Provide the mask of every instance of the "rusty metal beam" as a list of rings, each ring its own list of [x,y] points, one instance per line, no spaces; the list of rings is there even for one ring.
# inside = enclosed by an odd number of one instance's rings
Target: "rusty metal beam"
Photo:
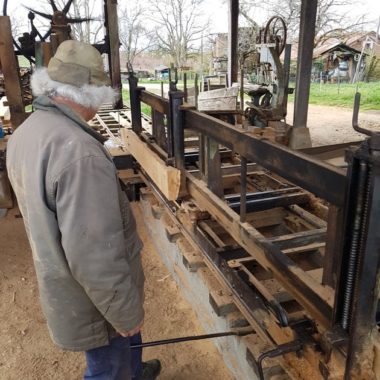
[[[301,15],[299,36],[298,59],[295,96],[294,109],[294,116],[293,123],[294,127],[306,127],[307,125],[308,106],[309,98],[311,75],[313,50],[315,35],[315,28],[318,0],[302,0],[301,7]]]
[[[119,109],[123,108],[122,89],[121,77],[120,68],[120,44],[118,28],[117,0],[105,0],[105,23],[107,32],[106,37],[109,49],[108,57],[110,74],[111,78],[112,86],[117,92],[117,97],[114,104],[114,108]]]
[[[237,55],[238,39],[238,29],[239,7],[239,0],[229,0],[229,22],[228,45],[228,76],[229,86],[238,81],[238,59]]]

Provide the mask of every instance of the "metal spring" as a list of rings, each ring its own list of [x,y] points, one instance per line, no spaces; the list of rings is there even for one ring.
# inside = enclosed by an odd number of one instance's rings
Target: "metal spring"
[[[360,161],[358,180],[358,190],[355,209],[354,220],[351,243],[349,254],[345,288],[343,300],[343,304],[341,324],[343,329],[347,330],[349,325],[350,313],[353,295],[354,285],[357,270],[358,252],[359,252],[362,240],[360,235],[363,228],[362,223],[364,211],[364,197],[367,192],[366,186],[368,170],[367,162],[363,161]]]

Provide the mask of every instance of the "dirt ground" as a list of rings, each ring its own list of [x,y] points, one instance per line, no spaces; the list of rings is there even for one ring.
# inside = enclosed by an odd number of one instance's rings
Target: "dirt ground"
[[[64,352],[55,347],[50,340],[38,300],[38,292],[29,244],[26,237],[22,219],[18,217],[18,209],[12,209],[5,218],[0,218],[0,374],[0,380],[72,380],[81,379],[85,367],[84,354]],[[178,288],[161,261],[145,228],[138,208],[134,206],[140,234],[145,243],[143,258],[144,267],[147,279],[146,286],[146,319],[143,331],[143,336],[145,341],[203,333],[189,304],[180,296]],[[204,341],[152,348],[147,348],[144,354],[145,359],[158,358],[162,361],[163,370],[159,380],[187,380],[191,379],[202,380],[210,379],[223,380],[230,380],[231,377],[215,347],[210,342]]]
[[[18,212],[15,208],[9,212],[6,218],[0,218],[0,380],[39,380],[44,379],[73,380],[81,378],[85,366],[84,357],[79,353],[62,352],[51,343],[39,305],[38,292],[29,245],[26,238],[22,220],[18,216]],[[168,273],[158,256],[144,226],[138,208],[134,208],[140,227],[139,231],[145,243],[143,258],[145,272],[147,277],[145,306],[147,315],[143,333],[145,341],[202,333],[201,329],[197,326],[197,320],[188,303],[183,300],[175,283]],[[162,360],[163,370],[160,380],[204,380],[208,379],[227,380],[231,378],[214,346],[209,342],[195,342],[172,346],[146,349],[145,359],[157,357]],[[311,105],[309,111],[309,126],[314,146],[340,143],[363,139],[363,136],[353,131],[351,124],[352,111],[339,108]],[[361,124],[366,127],[380,127],[380,112],[363,112],[360,116]],[[292,104],[289,104],[288,123],[292,120]]]
[[[313,146],[338,144],[347,142],[363,140],[364,136],[362,134],[355,132],[352,126],[352,110],[343,108],[315,105],[309,105],[308,122]],[[380,132],[380,111],[362,111],[359,116],[359,123],[363,128],[374,129]],[[287,122],[292,125],[293,117],[293,103],[289,103],[288,110]]]

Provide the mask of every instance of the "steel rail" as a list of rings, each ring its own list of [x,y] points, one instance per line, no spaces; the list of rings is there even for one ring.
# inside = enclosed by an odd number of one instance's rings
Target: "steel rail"
[[[347,180],[345,171],[301,153],[267,140],[262,140],[246,133],[242,129],[197,111],[184,109],[185,119],[185,127],[202,133],[217,141],[221,144],[232,149],[248,159],[279,175],[285,179],[327,201],[342,208],[345,203]]]

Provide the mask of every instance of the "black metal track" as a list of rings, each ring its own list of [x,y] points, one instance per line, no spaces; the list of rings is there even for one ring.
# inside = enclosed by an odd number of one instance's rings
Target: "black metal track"
[[[223,145],[232,149],[249,160],[257,163],[270,170],[291,182],[313,193],[319,197],[326,200],[331,203],[340,207],[344,207],[347,179],[344,170],[339,169],[306,155],[267,140],[261,140],[248,134],[242,133],[241,129],[210,116],[191,110],[185,110],[185,126],[202,133],[214,139]]]

